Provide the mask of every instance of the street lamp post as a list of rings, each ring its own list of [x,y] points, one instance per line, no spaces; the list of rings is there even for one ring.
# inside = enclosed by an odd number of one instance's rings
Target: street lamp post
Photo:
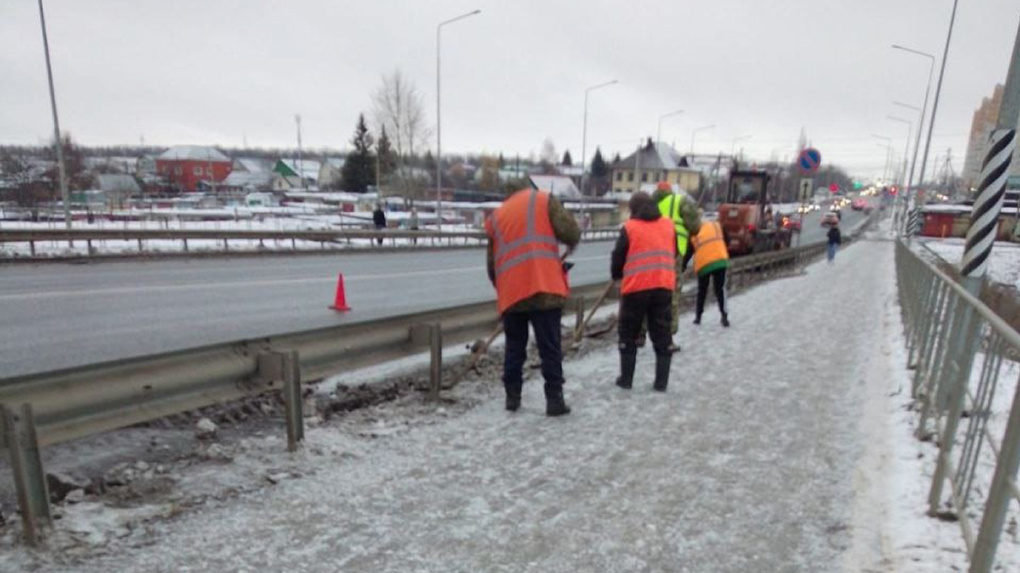
[[[674,116],[679,115],[684,113],[684,110],[680,109],[659,116],[658,121],[657,133],[656,142],[657,145],[661,143],[661,133],[662,123],[664,119]]]
[[[697,128],[692,131],[691,140],[690,154],[692,157],[692,162],[695,148],[695,142],[696,136],[699,132],[715,128],[716,126],[714,124]]]
[[[892,151],[892,138],[887,136],[876,134],[872,134],[872,137],[884,140],[886,143],[878,145],[887,148],[886,161],[883,172],[883,183],[886,184],[888,180],[888,175],[890,164],[890,158]]]
[[[436,185],[437,206],[436,210],[437,224],[438,231],[442,231],[442,198],[441,194],[442,184],[441,125],[441,60],[440,56],[441,38],[442,27],[444,26],[480,13],[481,11],[477,9],[473,11],[444,21],[439,23],[436,28],[436,58],[437,70],[436,74],[437,86],[437,130]]]
[[[909,120],[890,115],[886,117],[890,120],[908,125],[907,126],[907,134],[905,140],[903,162],[902,171],[900,179],[900,185],[903,189],[903,196],[906,196],[909,190],[909,185],[907,182],[907,175],[908,157],[911,137],[913,129],[913,123]],[[895,196],[893,204],[893,219],[895,222],[901,200],[900,196]]]
[[[586,145],[587,127],[588,107],[589,93],[595,90],[617,84],[618,80],[614,79],[609,81],[586,88],[585,93],[583,123],[582,146],[582,160],[581,191],[582,199],[585,195],[587,166]]]
[[[935,56],[931,54],[899,45],[893,45],[892,48],[900,50],[929,59],[929,71],[927,85],[923,102],[918,122],[914,152],[908,182],[908,187],[913,189],[914,174],[917,163],[918,154],[920,147],[920,140],[923,129],[924,117],[927,112],[927,108],[931,87],[935,60]],[[898,105],[916,110],[917,108],[908,104],[896,103]],[[923,173],[923,169],[918,179],[919,187],[923,181]]]
[[[70,211],[70,199],[67,185],[66,170],[62,146],[61,133],[58,116],[48,42],[48,37],[42,0],[38,0],[39,9],[45,56],[49,90],[54,127],[54,135],[58,165],[59,181],[65,219],[65,226],[69,231],[72,227]]]

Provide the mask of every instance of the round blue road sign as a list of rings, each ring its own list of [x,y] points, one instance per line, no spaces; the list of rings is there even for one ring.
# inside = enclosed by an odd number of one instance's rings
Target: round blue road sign
[[[802,150],[798,158],[798,162],[801,169],[804,173],[809,174],[815,173],[819,168],[821,161],[821,154],[817,149],[811,148],[807,148]]]

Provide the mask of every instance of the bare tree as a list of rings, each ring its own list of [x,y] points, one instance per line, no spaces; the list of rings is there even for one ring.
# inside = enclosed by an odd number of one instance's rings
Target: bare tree
[[[385,129],[391,140],[392,148],[396,158],[396,169],[395,174],[397,182],[407,195],[415,197],[423,180],[415,177],[413,169],[416,153],[427,146],[432,134],[432,129],[428,124],[423,97],[413,82],[398,69],[382,77],[380,84],[372,95],[374,121],[381,127]]]

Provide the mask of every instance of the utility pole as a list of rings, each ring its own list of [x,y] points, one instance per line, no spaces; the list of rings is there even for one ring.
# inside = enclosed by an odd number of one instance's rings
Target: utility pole
[[[948,31],[935,94],[926,140],[925,149],[922,159],[921,168],[919,176],[919,182],[923,184],[927,161],[937,112],[947,59],[957,10],[958,0],[954,0],[950,24]],[[1016,128],[1016,121],[1012,127]]]
[[[67,182],[65,163],[55,95],[55,91],[51,66],[48,38],[43,5],[42,0],[38,1],[46,64],[48,83],[54,127],[54,135],[58,165],[59,183],[63,205],[66,229],[71,230],[72,222],[70,211],[70,200]]]

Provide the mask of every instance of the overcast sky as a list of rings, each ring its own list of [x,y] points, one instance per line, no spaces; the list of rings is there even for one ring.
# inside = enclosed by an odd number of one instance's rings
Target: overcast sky
[[[665,120],[662,139],[687,152],[693,128],[715,124],[697,137],[697,152],[729,152],[734,137],[753,136],[738,144],[750,157],[792,156],[801,127],[825,159],[862,174],[882,173],[886,153],[872,133],[888,135],[901,150],[907,126],[887,120],[889,113],[916,120],[910,111],[892,106],[893,99],[921,105],[928,69],[926,59],[890,49],[896,42],[941,56],[953,0],[702,0],[698,1],[518,0],[284,0],[45,0],[61,125],[85,145],[147,142],[160,145],[197,144],[283,146],[296,145],[294,113],[302,114],[304,146],[344,148],[360,111],[370,111],[370,94],[384,73],[400,68],[424,94],[430,122],[435,124],[435,23],[479,7],[483,13],[443,29],[443,150],[537,154],[545,138],[580,155],[585,87],[614,78],[621,83],[591,94],[588,129],[589,156],[598,144],[606,153],[631,151],[642,136],[654,136],[659,115],[681,108],[686,113]],[[957,171],[961,170],[972,113],[997,82],[1004,81],[1020,12],[1017,0],[961,1],[932,146],[932,156],[952,146]],[[37,4],[33,0],[0,0],[0,143],[41,144],[52,132]]]

